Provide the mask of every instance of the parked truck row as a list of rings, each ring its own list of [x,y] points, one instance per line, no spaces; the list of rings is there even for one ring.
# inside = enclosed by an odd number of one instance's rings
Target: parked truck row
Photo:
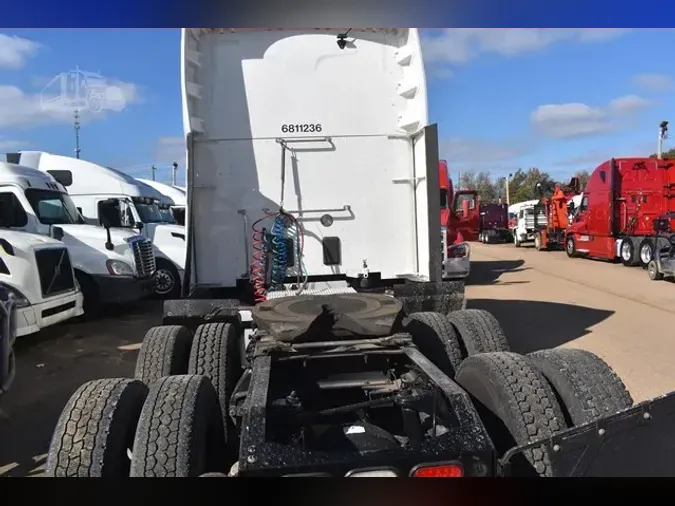
[[[181,80],[187,160],[186,262],[181,298],[164,301],[163,324],[145,333],[133,378],[102,378],[82,385],[65,405],[52,437],[46,464],[46,476],[76,477],[307,476],[358,477],[568,476],[667,476],[675,473],[673,453],[675,393],[636,405],[616,374],[598,356],[579,350],[544,350],[525,356],[512,352],[497,319],[487,311],[464,309],[464,283],[447,279],[446,263],[480,234],[477,192],[455,191],[439,154],[437,126],[429,124],[425,72],[417,29],[183,29],[181,40]]]
[[[152,295],[172,297],[180,293],[185,254],[185,229],[160,214],[160,205],[167,205],[171,198],[121,172],[82,160],[43,152],[6,153],[0,165],[0,288],[12,296],[16,337],[32,334],[46,327],[85,314],[96,315],[105,305],[131,303]]]
[[[651,280],[675,276],[675,174],[673,168],[675,161],[658,157],[617,157],[603,162],[593,170],[582,193],[578,180],[573,177],[568,185],[545,188],[538,184],[541,198],[509,206],[509,211],[513,217],[512,225],[515,246],[529,241],[533,241],[537,250],[560,249],[564,248],[568,256],[620,262],[626,267],[641,266],[647,269]],[[667,122],[662,122],[659,131],[659,147],[667,132]]]

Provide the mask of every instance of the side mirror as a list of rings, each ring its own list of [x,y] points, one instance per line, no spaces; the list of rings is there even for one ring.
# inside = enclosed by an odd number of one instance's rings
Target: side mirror
[[[51,231],[51,236],[55,239],[60,241],[62,240],[64,236],[64,232],[62,228],[57,226],[52,226]]]
[[[136,222],[135,225],[135,227],[139,229],[139,231],[142,231],[144,227],[144,226],[143,222]]]

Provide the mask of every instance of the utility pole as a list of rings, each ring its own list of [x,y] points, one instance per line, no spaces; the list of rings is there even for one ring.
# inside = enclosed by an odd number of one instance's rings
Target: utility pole
[[[153,181],[157,180],[156,179],[156,166],[153,164],[151,168],[152,180]]]
[[[176,186],[177,173],[178,166],[177,162],[174,161],[172,165],[173,170],[172,171],[172,185],[175,186]]]
[[[74,121],[73,126],[74,124],[75,142],[75,156],[78,160],[80,157],[80,153],[79,132],[80,128],[79,113],[76,108],[74,111]]]
[[[505,185],[506,183],[506,203],[508,207],[510,204],[510,187],[509,189],[510,183],[510,178],[511,180],[513,174],[509,173],[506,178]]]
[[[657,148],[657,159],[661,159],[663,150],[663,141],[668,138],[668,121],[662,121],[659,128],[659,134]]]

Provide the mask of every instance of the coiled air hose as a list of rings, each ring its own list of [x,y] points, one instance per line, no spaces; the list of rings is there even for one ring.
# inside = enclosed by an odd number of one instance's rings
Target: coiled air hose
[[[289,255],[287,242],[290,237],[298,241],[297,255],[298,275],[298,284],[300,284],[300,277],[305,271],[302,261],[302,255],[304,248],[304,229],[297,219],[292,215],[282,211],[274,213],[268,213],[252,225],[253,232],[252,245],[253,252],[251,270],[251,282],[254,288],[254,297],[256,304],[267,300],[267,279],[268,267],[271,267],[270,288],[278,288],[283,285],[286,278],[287,266]],[[271,242],[266,239],[266,229],[259,226],[262,222],[270,218],[274,219],[270,232]]]

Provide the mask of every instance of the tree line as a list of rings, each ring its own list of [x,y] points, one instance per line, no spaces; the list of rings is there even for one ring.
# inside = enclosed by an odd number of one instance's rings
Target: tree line
[[[509,202],[514,203],[540,198],[536,190],[537,183],[548,184],[552,185],[556,183],[563,185],[569,184],[570,179],[563,181],[555,181],[548,173],[536,168],[523,169],[521,168],[512,174],[509,184]],[[506,177],[493,178],[489,171],[480,172],[464,172],[460,174],[459,183],[459,189],[476,190],[479,194],[482,203],[488,203],[507,202],[506,189]],[[581,170],[572,175],[579,178],[582,191],[590,176],[589,171]],[[662,153],[662,159],[675,159],[675,148]],[[650,158],[656,158],[656,154],[650,154]]]
[[[547,173],[537,168],[530,168],[526,170],[520,168],[512,174],[509,183],[509,202],[514,203],[540,198],[535,187],[539,183],[552,186],[556,183],[563,185],[569,184],[569,179],[565,181],[557,181]],[[506,203],[507,199],[506,190],[506,177],[493,178],[489,171],[465,172],[460,173],[459,188],[478,191],[482,203]],[[584,188],[590,175],[588,171],[582,170],[573,174],[580,179],[581,188]]]

